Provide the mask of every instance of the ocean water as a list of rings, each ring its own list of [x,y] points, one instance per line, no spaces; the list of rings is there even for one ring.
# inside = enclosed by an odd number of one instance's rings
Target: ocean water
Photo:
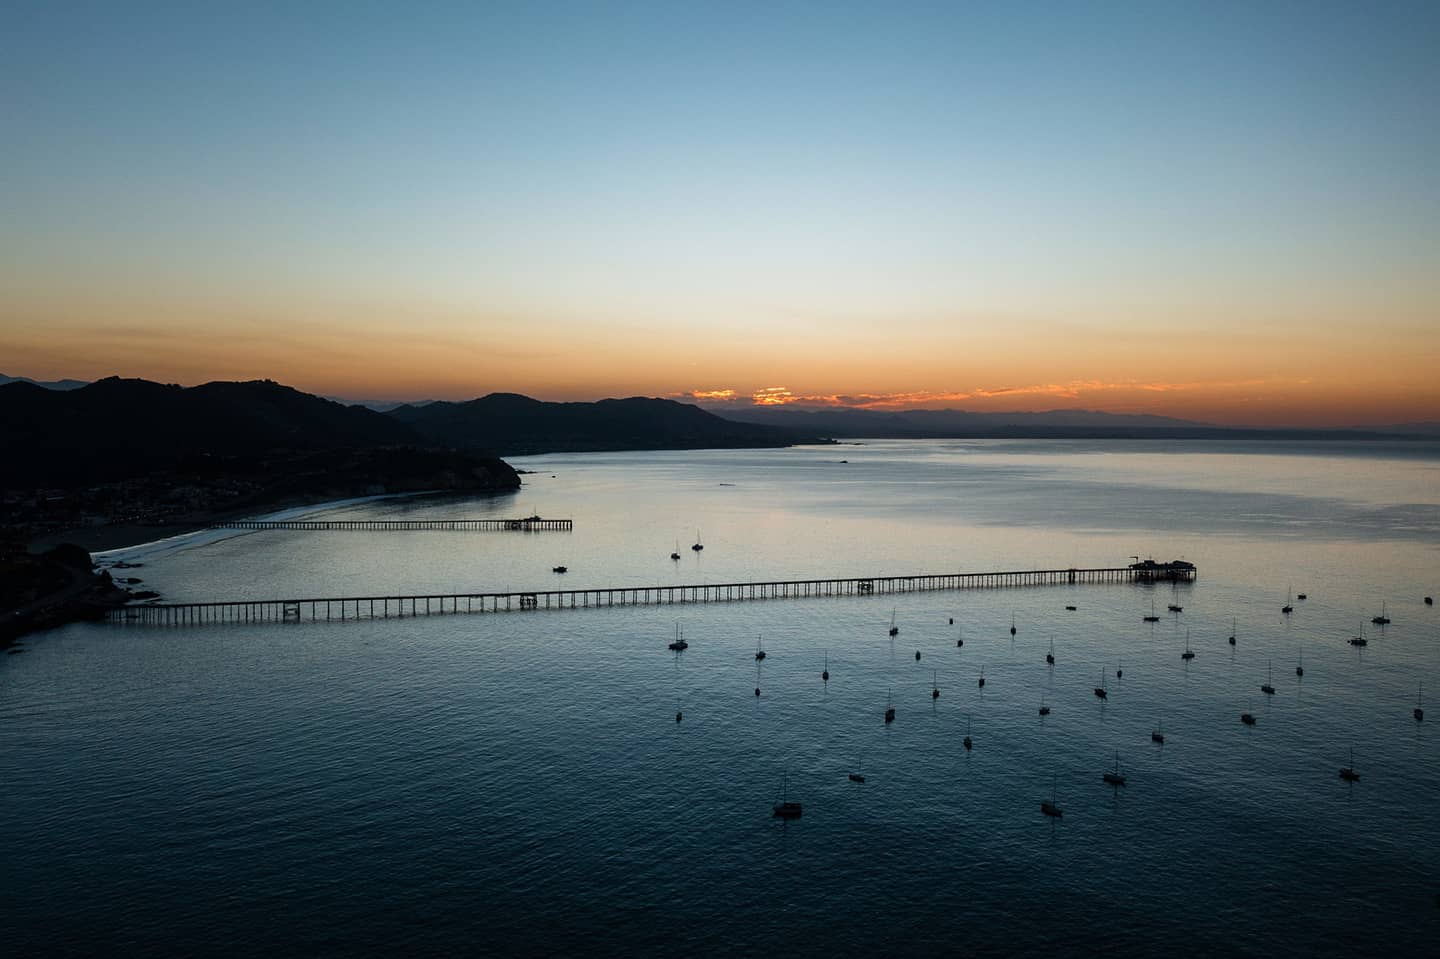
[[[132,573],[173,600],[358,595],[1122,565],[1136,555],[1196,562],[1194,585],[1041,587],[639,609],[625,608],[340,623],[159,629],[83,624],[37,636],[0,662],[0,930],[17,954],[693,954],[1214,953],[1236,955],[1428,954],[1440,937],[1440,741],[1411,715],[1420,683],[1440,694],[1440,618],[1421,599],[1440,590],[1440,449],[1410,445],[879,441],[787,450],[557,455],[516,460],[531,473],[516,495],[356,502],[320,511],[332,517],[570,516],[574,533],[215,532],[108,555],[146,564]],[[797,822],[771,818],[783,790],[806,809]],[[678,625],[692,646],[679,657],[665,649]],[[1053,795],[1064,819],[1042,817],[1038,804]],[[1126,786],[1101,782],[1118,758]],[[1363,629],[1372,642],[1360,651],[1345,642]],[[1353,755],[1359,783],[1338,779]]]

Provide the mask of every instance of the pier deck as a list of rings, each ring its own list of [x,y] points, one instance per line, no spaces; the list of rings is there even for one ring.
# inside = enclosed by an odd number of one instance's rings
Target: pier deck
[[[239,520],[211,524],[208,529],[247,530],[340,530],[373,531],[416,531],[427,530],[462,531],[573,531],[573,519],[545,519],[538,517],[516,519],[450,519],[404,520]]]
[[[682,585],[524,591],[281,599],[133,605],[109,613],[110,622],[160,626],[232,623],[266,623],[323,622],[447,615],[642,606],[721,603],[762,600],[885,595],[909,592],[1085,584],[1154,582],[1154,575],[1128,567],[933,574]],[[1177,581],[1194,581],[1196,573],[1193,566],[1170,577]]]

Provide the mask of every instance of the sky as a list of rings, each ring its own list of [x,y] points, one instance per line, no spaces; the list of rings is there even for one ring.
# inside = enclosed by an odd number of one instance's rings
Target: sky
[[[271,378],[317,393],[363,399],[462,399],[505,390],[553,400],[642,395],[681,397],[719,408],[760,403],[1014,410],[1087,408],[1256,425],[1350,425],[1440,419],[1440,3],[1028,3],[551,3],[51,3],[7,3],[0,59],[0,372],[43,379],[138,376],[170,382]]]

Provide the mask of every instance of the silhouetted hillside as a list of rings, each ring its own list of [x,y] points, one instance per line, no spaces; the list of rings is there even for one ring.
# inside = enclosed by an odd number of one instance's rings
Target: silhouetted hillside
[[[193,473],[243,472],[264,467],[259,461],[269,456],[431,445],[404,424],[368,409],[340,405],[269,381],[215,382],[189,388],[135,379],[108,378],[72,391],[55,391],[22,382],[0,386],[0,445],[8,452],[0,472],[0,487],[35,485],[67,487],[171,470]],[[373,476],[374,464],[367,462],[365,472]]]
[[[484,492],[517,490],[521,481],[512,467],[498,458],[434,446],[404,424],[374,411],[342,405],[267,381],[211,383],[191,388],[113,377],[66,393],[24,383],[0,385],[0,530],[21,543],[60,536],[96,549],[154,538],[156,526],[178,533],[226,516],[250,515],[280,506],[387,493],[442,491]]]
[[[740,423],[718,417],[693,405],[652,398],[607,399],[596,402],[548,403],[515,394],[498,393],[462,403],[439,402],[418,406],[402,406],[387,414],[432,440],[471,450],[489,450],[501,454],[595,450],[775,447],[816,441],[815,436],[786,428]]]

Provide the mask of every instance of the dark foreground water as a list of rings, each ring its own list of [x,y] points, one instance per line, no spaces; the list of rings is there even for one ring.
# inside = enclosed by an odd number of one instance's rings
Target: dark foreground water
[[[1440,619],[1421,597],[1439,592],[1440,460],[1431,449],[1273,446],[939,442],[793,450],[532,458],[526,490],[497,500],[362,503],[330,511],[333,516],[570,515],[574,534],[217,534],[127,553],[147,583],[178,599],[566,586],[1122,564],[1132,555],[1185,556],[1201,568],[1193,587],[1059,587],[655,609],[623,609],[336,624],[168,630],[79,625],[31,639],[24,654],[0,659],[0,940],[5,954],[214,953],[298,955],[533,954],[1044,954],[1427,955],[1440,938],[1440,711],[1418,724],[1410,717],[1420,682],[1440,693]],[[788,770],[789,798],[804,802],[804,819],[786,824],[770,817]],[[692,647],[678,658],[664,648],[679,623]],[[1290,618],[1279,613],[1290,591],[1309,593]],[[1118,752],[1126,787],[1102,783]],[[1372,643],[1362,652],[1345,643],[1363,627]],[[1063,821],[1040,815],[1053,790]],[[1353,752],[1359,783],[1338,779]],[[1383,604],[1393,625],[1369,625]]]

